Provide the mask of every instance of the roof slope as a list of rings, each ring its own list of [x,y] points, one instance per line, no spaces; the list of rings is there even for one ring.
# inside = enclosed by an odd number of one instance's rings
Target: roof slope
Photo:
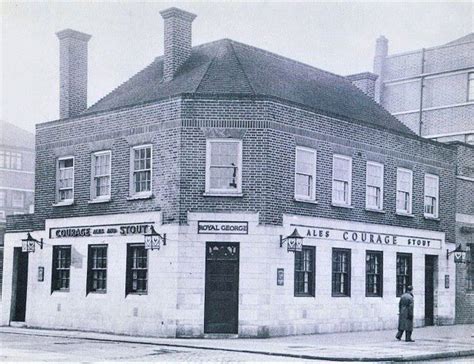
[[[474,42],[474,32],[466,35],[455,40],[449,42],[444,45],[453,45],[460,44],[468,42]]]
[[[392,130],[413,135],[413,132],[345,78],[254,47],[226,39],[194,47],[191,55],[172,81],[162,82],[163,57],[159,57],[147,67],[86,110],[84,114],[135,105],[185,93],[197,95],[247,95],[270,96],[293,102],[329,115],[385,127]]]
[[[13,147],[17,148],[30,149],[34,150],[35,146],[35,136],[34,134],[19,127],[13,124],[7,122],[3,120],[0,120],[0,145],[5,146]]]

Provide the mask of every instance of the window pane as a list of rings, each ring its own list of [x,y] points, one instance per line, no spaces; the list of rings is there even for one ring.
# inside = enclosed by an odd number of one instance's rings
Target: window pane
[[[295,252],[295,275],[294,273],[295,281],[294,283],[295,287],[295,295],[299,295],[314,296],[314,262],[315,258],[314,251],[315,253],[314,247],[306,247],[304,245],[301,252]]]

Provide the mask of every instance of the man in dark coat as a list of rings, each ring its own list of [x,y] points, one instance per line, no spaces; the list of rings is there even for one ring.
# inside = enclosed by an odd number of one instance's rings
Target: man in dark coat
[[[396,335],[396,340],[400,340],[405,330],[405,342],[414,342],[411,337],[413,329],[414,303],[413,290],[412,285],[407,287],[407,292],[403,294],[400,298],[399,305],[399,315],[398,332]]]

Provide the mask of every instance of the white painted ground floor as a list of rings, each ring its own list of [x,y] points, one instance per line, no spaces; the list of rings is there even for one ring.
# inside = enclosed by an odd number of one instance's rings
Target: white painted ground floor
[[[38,245],[34,253],[21,253],[21,239],[26,239],[26,232],[7,233],[5,240],[2,321],[3,326],[18,321],[32,327],[75,329],[161,337],[197,337],[209,334],[227,334],[253,337],[385,329],[397,328],[399,295],[410,283],[414,286],[415,304],[415,326],[453,324],[455,315],[455,264],[452,257],[446,258],[446,249],[454,250],[454,244],[446,243],[444,233],[389,226],[298,216],[284,216],[283,227],[258,225],[258,214],[226,213],[189,213],[187,226],[161,225],[161,215],[157,212],[46,220],[45,231],[30,231],[32,237],[44,240],[43,250]],[[280,248],[280,236],[287,237],[295,228],[303,238],[303,251],[299,253],[287,252],[286,242]],[[152,225],[160,235],[166,234],[166,244],[155,250],[144,250],[144,234],[149,233]]]

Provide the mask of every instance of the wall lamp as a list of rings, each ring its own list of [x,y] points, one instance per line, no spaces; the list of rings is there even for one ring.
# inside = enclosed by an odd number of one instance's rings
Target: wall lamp
[[[39,240],[36,239],[32,237],[30,233],[28,231],[26,239],[22,239],[22,252],[28,252],[26,253],[35,252],[35,246],[37,243],[40,247],[40,249],[43,249],[43,237]]]
[[[295,228],[293,232],[288,236],[284,239],[282,235],[280,235],[280,249],[286,241],[287,244],[287,251],[290,252],[301,252],[302,250],[303,237],[299,234],[296,228]]]
[[[446,250],[446,256],[448,260],[450,258],[448,257],[452,254],[454,254],[454,262],[457,263],[465,263],[466,261],[466,256],[467,252],[461,248],[461,244],[459,244],[454,251],[449,252],[449,249]]]
[[[161,242],[163,246],[166,245],[166,234],[160,235],[162,234],[157,233],[152,224],[151,226],[151,232],[147,234],[144,234],[144,237],[145,249],[151,250],[155,250],[153,249],[159,250],[160,248]]]

